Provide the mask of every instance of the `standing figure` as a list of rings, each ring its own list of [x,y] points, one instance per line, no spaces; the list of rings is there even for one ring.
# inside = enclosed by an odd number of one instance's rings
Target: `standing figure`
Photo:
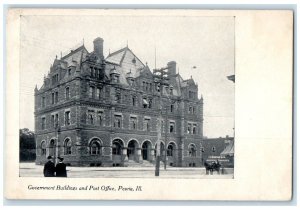
[[[59,162],[56,166],[56,177],[67,177],[66,165],[67,164],[63,163],[64,158],[60,157],[58,157]]]
[[[52,156],[49,156],[47,157],[48,161],[44,166],[43,172],[45,177],[54,177],[55,175],[55,165],[54,165]]]

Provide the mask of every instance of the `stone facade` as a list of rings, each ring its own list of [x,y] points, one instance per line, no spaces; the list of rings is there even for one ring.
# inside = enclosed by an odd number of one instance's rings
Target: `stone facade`
[[[128,47],[122,49],[110,54],[105,59],[103,53],[103,39],[98,38],[94,40],[94,51],[89,53],[83,45],[60,59],[56,58],[50,68],[48,75],[44,77],[44,83],[41,88],[35,88],[35,129],[37,146],[36,151],[37,155],[36,164],[44,164],[48,155],[64,157],[66,164],[74,166],[126,166],[131,163],[154,163],[157,154],[158,130],[161,130],[160,151],[162,162],[166,151],[167,155],[166,161],[169,166],[202,166],[203,116],[203,98],[198,99],[198,88],[193,79],[183,80],[181,76],[176,73],[176,62],[172,61],[167,64],[169,85],[161,87],[156,83],[152,72],[147,64],[143,64]],[[161,119],[161,129],[157,128]],[[162,106],[158,106],[161,98]]]

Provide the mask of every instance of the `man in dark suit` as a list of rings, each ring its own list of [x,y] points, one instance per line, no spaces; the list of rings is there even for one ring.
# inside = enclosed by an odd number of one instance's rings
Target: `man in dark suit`
[[[64,158],[60,157],[58,157],[59,162],[56,166],[56,177],[67,177],[66,165],[67,164],[63,163]]]
[[[47,157],[48,161],[44,166],[44,168],[43,172],[45,177],[54,177],[55,175],[55,165],[54,165],[52,156],[49,156]]]

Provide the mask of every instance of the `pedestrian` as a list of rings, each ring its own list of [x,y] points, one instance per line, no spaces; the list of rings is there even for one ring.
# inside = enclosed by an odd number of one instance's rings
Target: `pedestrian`
[[[67,164],[63,163],[64,158],[60,157],[58,157],[59,162],[56,166],[56,177],[67,177],[66,165]]]
[[[47,157],[48,161],[44,166],[44,168],[43,172],[45,177],[54,177],[55,175],[55,166],[53,162],[53,157],[51,156],[49,156]]]

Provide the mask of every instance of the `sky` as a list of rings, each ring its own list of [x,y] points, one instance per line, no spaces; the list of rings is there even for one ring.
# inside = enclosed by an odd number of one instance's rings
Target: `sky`
[[[165,67],[169,61],[176,61],[178,70],[184,80],[192,77],[198,85],[198,96],[204,98],[204,128],[203,133],[207,138],[233,136],[234,120],[234,83],[228,80],[227,76],[234,74],[234,17],[214,17],[178,16],[174,17],[158,16],[66,16],[53,16],[41,15],[39,16],[21,16],[20,50],[20,128],[28,128],[34,131],[34,89],[36,85],[40,88],[43,83],[44,75],[47,75],[56,55],[60,57],[61,53],[64,55],[83,43],[90,53],[93,49],[93,40],[98,37],[104,38],[104,55],[122,48],[127,45],[145,65],[146,61],[151,70],[155,68],[155,48],[156,50],[156,68]]]

